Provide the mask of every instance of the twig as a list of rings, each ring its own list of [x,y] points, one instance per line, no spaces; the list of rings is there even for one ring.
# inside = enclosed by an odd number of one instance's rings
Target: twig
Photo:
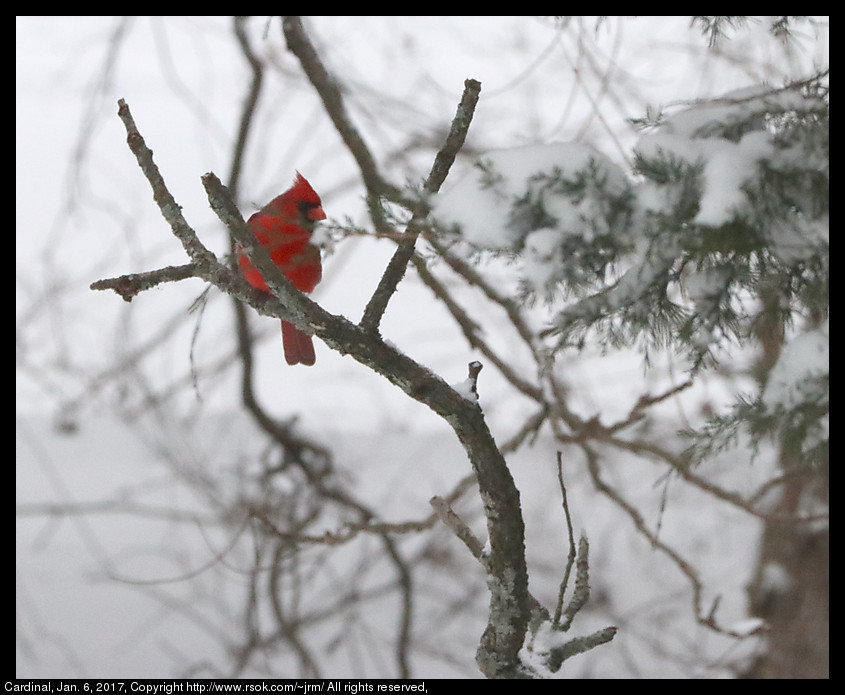
[[[252,73],[252,80],[243,106],[237,139],[234,148],[228,184],[233,196],[237,201],[240,176],[247,141],[263,85],[263,65],[253,51],[248,39],[244,24],[248,17],[236,16],[233,21],[234,33],[243,54],[250,66]]]
[[[563,645],[562,647],[552,650],[548,656],[547,662],[547,666],[551,672],[557,672],[565,660],[579,654],[590,650],[602,644],[610,642],[614,637],[617,631],[616,626],[610,626],[597,631],[587,636],[574,638]]]
[[[241,302],[233,298],[232,303],[235,316],[238,350],[242,367],[241,374],[241,399],[245,407],[262,429],[289,454],[291,437],[290,426],[277,422],[260,404],[255,390],[254,375],[253,341],[251,335],[246,306]],[[246,146],[252,127],[263,84],[263,65],[252,49],[245,26],[247,17],[236,16],[233,21],[234,34],[252,73],[252,79],[242,107],[237,139],[233,151],[229,175],[229,189],[234,200],[238,200],[239,184],[246,151]],[[236,268],[236,241],[230,233],[229,244],[232,267]]]
[[[472,531],[454,511],[446,500],[438,496],[434,496],[429,500],[429,504],[434,508],[437,518],[449,528],[466,546],[474,557],[483,563],[484,561],[484,546]]]
[[[468,364],[468,378],[471,391],[474,397],[478,400],[478,392],[477,383],[480,372],[483,368],[483,364],[478,361],[474,361]]]
[[[324,104],[326,111],[345,144],[355,158],[369,194],[374,198],[390,193],[400,196],[399,191],[383,180],[378,170],[375,160],[365,142],[347,113],[341,92],[336,82],[330,75],[305,31],[300,18],[296,16],[284,16],[282,20],[282,28],[288,48],[299,60],[305,72]]]
[[[129,144],[151,186],[159,208],[195,265],[198,276],[268,315],[287,318],[311,330],[335,350],[347,354],[386,378],[415,400],[426,405],[449,423],[465,450],[474,470],[487,522],[490,551],[487,563],[490,604],[488,623],[475,657],[483,673],[492,677],[525,675],[519,656],[527,630],[533,604],[530,600],[524,542],[524,527],[518,490],[478,404],[464,397],[438,376],[381,339],[375,331],[367,331],[343,318],[329,313],[296,290],[270,260],[266,250],[255,241],[225,187],[213,174],[204,175],[203,181],[212,206],[265,279],[272,292],[282,299],[283,303],[250,287],[240,275],[218,261],[203,245],[182,216],[180,209],[168,191],[125,103],[121,99],[119,112],[127,130]]]
[[[320,338],[336,349],[350,354],[356,359],[386,377],[413,398],[427,405],[450,423],[466,451],[476,473],[490,533],[491,608],[489,622],[477,654],[478,663],[484,673],[499,676],[516,673],[519,667],[518,653],[528,625],[529,607],[524,549],[524,529],[518,493],[501,451],[497,447],[477,404],[464,398],[441,379],[388,344],[375,334],[352,324],[342,317],[333,316],[301,294],[285,286],[290,284],[272,264],[265,250],[252,240],[234,205],[226,199],[222,186],[212,174],[203,177],[213,207],[236,237],[273,292],[284,299],[291,316],[304,319]]]
[[[446,307],[460,327],[470,346],[480,351],[518,391],[539,402],[543,402],[543,394],[541,389],[520,376],[513,367],[490,346],[488,342],[481,337],[481,328],[452,297],[444,285],[431,273],[424,259],[414,253],[412,261],[419,276],[422,281]]]
[[[555,611],[553,621],[553,626],[558,627],[560,623],[565,592],[567,587],[571,569],[576,558],[576,548],[574,538],[574,534],[570,511],[568,506],[566,490],[562,474],[562,454],[559,450],[557,453],[557,463],[558,479],[561,491],[563,508],[566,522],[569,542],[569,550],[566,567],[560,584],[558,600]]]
[[[288,48],[296,55],[310,81],[318,93],[332,122],[356,161],[368,192],[371,216],[378,232],[388,229],[379,201],[382,196],[395,200],[402,200],[401,192],[382,178],[369,148],[360,133],[350,119],[339,87],[323,63],[305,31],[300,18],[295,16],[285,16],[281,23]],[[403,277],[412,255],[421,220],[428,212],[417,202],[411,205],[414,213],[400,242],[363,314],[360,325],[367,330],[376,331],[389,301]],[[423,188],[428,193],[436,193],[440,188],[465,141],[482,86],[478,81],[468,79],[449,133],[438,153]]]
[[[564,631],[568,630],[575,616],[588,601],[590,592],[589,579],[589,545],[586,536],[582,535],[579,541],[577,554],[576,569],[576,580],[572,597],[564,612],[565,618],[558,628]]]
[[[496,288],[474,267],[462,259],[451,253],[439,240],[432,238],[426,238],[435,250],[440,258],[469,284],[479,289],[493,302],[501,307],[506,313],[509,320],[525,343],[534,351],[534,334],[526,320],[521,306],[512,297],[502,293]]]
[[[538,646],[534,641],[538,633],[545,626],[554,633],[562,633],[568,631],[575,616],[589,599],[588,542],[584,536],[580,539],[577,556],[576,584],[572,599],[564,611],[562,607],[563,596],[571,567],[575,559],[575,547],[570,515],[560,472],[561,456],[558,452],[559,477],[564,497],[564,506],[569,530],[570,552],[565,577],[561,585],[561,591],[555,616],[551,619],[548,612],[530,592],[526,599],[530,614],[530,636],[526,634],[526,645],[531,652]],[[557,672],[565,660],[577,654],[585,652],[612,640],[618,628],[611,626],[586,636],[574,638],[539,655],[545,662],[545,667],[552,672]],[[483,545],[468,526],[453,510],[446,500],[436,496],[429,500],[438,517],[464,544],[487,570],[489,561]],[[521,672],[516,669],[508,675],[512,677],[534,675],[529,672]],[[566,617],[561,624],[561,614]]]
[[[616,423],[605,427],[606,431],[610,433],[623,429],[639,421],[645,417],[645,411],[652,406],[663,401],[668,399],[689,388],[693,385],[693,381],[689,379],[656,395],[643,394],[625,418]]]
[[[413,255],[415,242],[420,230],[419,226],[427,211],[417,209],[408,224],[405,236],[400,242],[362,316],[361,327],[376,331],[389,301],[395,292]],[[426,193],[434,193],[438,192],[465,140],[480,93],[481,85],[478,81],[469,79],[465,83],[463,94],[446,140],[437,155],[424,187]]]
[[[648,526],[639,511],[616,490],[602,479],[596,455],[585,442],[582,446],[587,462],[587,467],[593,482],[598,490],[609,498],[622,510],[627,514],[639,533],[651,543],[653,548],[659,551],[672,561],[681,572],[688,578],[692,591],[692,608],[697,621],[719,633],[734,637],[743,637],[740,634],[721,626],[717,623],[712,609],[706,612],[703,607],[704,589],[703,584],[696,569],[673,548],[659,539],[649,530]]]
[[[153,271],[135,274],[129,274],[114,278],[101,279],[90,284],[90,290],[113,290],[127,302],[131,302],[133,298],[141,292],[145,291],[161,283],[178,281],[192,277],[198,277],[196,264],[191,263],[179,266],[169,266]]]
[[[182,216],[181,209],[169,191],[159,170],[153,159],[153,153],[146,145],[133,119],[128,106],[121,98],[118,102],[118,114],[124,124],[127,134],[127,143],[135,156],[141,169],[151,186],[154,199],[164,218],[169,224],[174,234],[182,244],[190,259],[199,265],[212,266],[217,264],[217,259],[199,240],[194,231]]]

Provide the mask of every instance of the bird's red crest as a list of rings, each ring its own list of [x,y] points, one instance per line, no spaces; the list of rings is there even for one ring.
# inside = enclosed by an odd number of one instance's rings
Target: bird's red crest
[[[295,200],[316,205],[321,205],[321,199],[311,186],[309,182],[297,171],[295,180],[290,192]]]

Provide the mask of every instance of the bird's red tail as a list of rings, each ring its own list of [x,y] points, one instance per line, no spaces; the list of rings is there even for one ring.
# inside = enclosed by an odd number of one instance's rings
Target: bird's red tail
[[[316,360],[315,352],[311,336],[298,329],[292,324],[286,321],[282,320],[282,338],[285,356],[286,360],[289,365],[301,364],[308,366],[314,365]]]

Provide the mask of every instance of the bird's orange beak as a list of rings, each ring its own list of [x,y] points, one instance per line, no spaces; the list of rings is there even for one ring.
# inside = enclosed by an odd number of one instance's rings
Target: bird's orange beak
[[[312,208],[308,211],[307,216],[310,221],[316,222],[324,220],[328,217],[321,206],[316,207]]]

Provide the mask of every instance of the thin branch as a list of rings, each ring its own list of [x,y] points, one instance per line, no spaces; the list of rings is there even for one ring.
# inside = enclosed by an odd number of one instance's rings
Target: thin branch
[[[422,281],[446,307],[460,327],[470,346],[480,351],[499,371],[511,385],[528,397],[541,403],[543,402],[543,394],[541,389],[520,376],[509,362],[493,350],[489,343],[481,337],[481,328],[452,297],[444,285],[430,271],[424,259],[415,254],[412,259],[416,271]]]
[[[379,172],[374,158],[363,138],[352,122],[346,109],[342,95],[337,83],[329,73],[304,29],[300,17],[294,16],[283,16],[282,21],[282,29],[288,48],[299,60],[308,78],[323,102],[325,109],[341,138],[354,157],[361,173],[369,195],[374,199],[389,193],[400,195],[398,190],[383,180]]]
[[[372,154],[361,135],[350,119],[339,86],[323,63],[305,31],[300,18],[295,16],[285,16],[281,24],[288,47],[298,58],[306,74],[321,98],[332,122],[356,161],[361,172],[370,202],[370,213],[377,230],[384,230],[387,226],[378,200],[383,196],[396,200],[402,200],[401,192],[385,181],[379,172]],[[416,203],[414,214],[407,227],[407,231],[390,261],[362,317],[361,326],[368,330],[377,330],[388,303],[398,287],[413,253],[414,245],[419,232],[418,225],[427,212]],[[436,157],[423,189],[428,193],[436,193],[440,188],[465,141],[482,86],[475,80],[466,80],[464,91],[448,135]]]
[[[238,196],[240,176],[248,139],[261,92],[263,81],[263,65],[252,49],[245,28],[247,17],[237,16],[233,20],[234,33],[243,54],[249,64],[252,74],[252,78],[248,92],[243,105],[236,143],[234,148],[228,185],[236,201]]]
[[[649,530],[648,526],[640,513],[621,493],[605,482],[602,477],[596,453],[584,443],[582,448],[587,461],[587,469],[596,488],[610,499],[628,515],[638,532],[650,542],[653,548],[659,551],[669,558],[688,579],[692,590],[692,608],[697,621],[719,633],[734,637],[744,636],[725,628],[718,624],[715,618],[715,610],[718,604],[718,598],[706,613],[703,606],[704,587],[696,569],[673,548],[661,540]]]
[[[450,268],[465,280],[469,284],[479,289],[493,302],[501,307],[506,313],[509,320],[525,343],[534,351],[535,335],[526,321],[521,305],[512,296],[504,294],[495,287],[474,267],[463,259],[451,253],[439,240],[432,238],[426,239]]]
[[[567,528],[569,544],[569,551],[566,565],[563,577],[560,584],[558,600],[555,611],[552,623],[554,627],[560,626],[560,621],[563,609],[564,596],[567,587],[571,569],[576,558],[576,548],[574,538],[574,534],[570,511],[568,505],[566,489],[563,479],[562,470],[562,454],[559,450],[557,453],[557,466],[559,486],[561,490],[562,502]]]
[[[233,298],[232,302],[234,311],[239,355],[242,367],[241,380],[241,399],[245,407],[262,429],[278,444],[288,451],[287,445],[292,438],[289,426],[274,420],[260,405],[254,387],[254,371],[253,344],[246,307],[243,303]],[[233,28],[236,39],[252,73],[252,79],[242,107],[237,139],[233,152],[229,175],[229,189],[234,200],[238,198],[240,177],[246,152],[246,145],[251,131],[263,84],[263,65],[253,51],[245,27],[247,17],[236,16],[233,21]],[[229,237],[232,268],[236,268],[236,241],[230,233]]]
[[[612,641],[617,631],[616,626],[610,626],[597,631],[587,636],[574,638],[563,645],[562,647],[554,649],[549,653],[547,661],[547,666],[551,672],[557,672],[560,668],[564,661],[578,654],[587,652],[602,644]]]
[[[639,421],[645,417],[645,411],[652,406],[670,398],[685,390],[693,385],[692,378],[685,381],[658,394],[654,395],[645,394],[640,397],[635,405],[624,419],[605,428],[608,433],[615,432],[631,425]]]
[[[487,519],[491,545],[490,572],[493,579],[489,622],[477,654],[477,660],[483,672],[491,676],[515,675],[519,668],[519,651],[528,625],[529,609],[527,585],[528,581],[524,550],[524,528],[518,492],[503,456],[495,442],[478,405],[459,394],[441,378],[382,340],[376,333],[364,330],[342,317],[330,314],[292,287],[290,283],[272,263],[265,249],[255,242],[222,184],[212,173],[202,177],[213,208],[226,224],[274,293],[284,300],[284,305],[277,302],[270,303],[292,320],[308,327],[332,348],[351,355],[358,361],[384,376],[414,399],[426,405],[450,423],[466,452],[475,471]]]
[[[576,581],[572,597],[563,613],[565,618],[558,628],[564,631],[568,630],[575,616],[587,602],[590,594],[589,577],[589,545],[586,536],[582,535],[579,541],[577,554],[576,569]]]
[[[240,275],[218,262],[215,256],[202,245],[193,229],[184,221],[179,207],[168,191],[125,103],[121,100],[120,113],[128,132],[128,141],[153,189],[155,199],[163,215],[195,264],[198,276],[268,315],[287,318],[313,332],[332,348],[346,354],[385,377],[412,398],[426,405],[449,423],[465,450],[474,470],[487,521],[490,551],[488,564],[490,599],[488,624],[476,654],[477,662],[483,673],[492,677],[526,675],[518,657],[528,628],[531,610],[524,542],[524,527],[518,490],[479,406],[474,400],[465,398],[438,376],[381,339],[375,331],[367,331],[343,318],[329,313],[295,289],[271,261],[265,249],[258,244],[246,225],[228,191],[212,173],[202,177],[211,205],[264,278],[270,289],[282,302],[250,287]]]
[[[473,79],[467,79],[464,83],[464,88],[458,108],[443,146],[437,154],[435,160],[424,187],[427,193],[437,193],[445,180],[458,154],[463,147],[480,95],[481,83]]]
[[[446,500],[438,496],[434,496],[428,501],[435,511],[436,517],[454,533],[459,540],[461,540],[475,558],[484,563],[484,545],[475,535],[472,531],[454,511]]]
[[[530,437],[532,443],[539,434],[539,430],[549,417],[549,409],[547,405],[543,405],[535,414],[527,418],[523,423],[519,431],[514,434],[511,438],[502,443],[501,448],[503,452],[508,453],[515,451],[519,448],[526,439]]]
[[[199,277],[195,263],[191,263],[179,266],[169,266],[153,271],[135,274],[129,274],[113,278],[101,279],[90,284],[90,290],[113,290],[127,302],[131,302],[135,296],[160,284],[168,282],[174,282],[193,277]]]
[[[421,230],[419,225],[427,214],[426,210],[417,209],[408,224],[404,238],[400,242],[362,316],[361,326],[368,330],[377,330],[388,303],[395,292],[406,271],[407,266],[413,256],[416,239]],[[424,186],[424,190],[430,194],[438,192],[465,141],[479,97],[481,88],[480,82],[469,79],[465,81],[463,94],[445,142],[437,154],[434,163]]]
[[[527,602],[530,612],[530,636],[526,635],[526,645],[531,652],[537,647],[533,639],[543,624],[548,624],[553,632],[564,632],[568,630],[575,615],[586,603],[589,597],[588,542],[582,535],[579,545],[575,592],[564,613],[566,620],[560,624],[560,604],[554,619],[550,619],[549,613],[532,594],[528,593]],[[447,501],[436,496],[429,500],[438,517],[464,544],[475,558],[487,569],[489,557],[486,553],[483,545],[468,526],[453,510]],[[564,661],[574,655],[588,651],[604,643],[611,641],[615,635],[617,628],[611,626],[587,636],[574,638],[542,655],[546,662],[546,667],[553,672],[557,672]],[[516,669],[508,675],[514,677],[533,675]],[[574,553],[574,541],[570,531],[570,537]],[[570,553],[570,563],[575,557]]]
[[[118,102],[118,114],[124,124],[127,134],[127,143],[135,156],[141,169],[151,186],[154,199],[166,221],[192,261],[205,266],[216,265],[218,259],[199,240],[194,231],[182,216],[181,209],[169,191],[154,160],[152,151],[148,148],[133,119],[128,106],[121,98]]]

